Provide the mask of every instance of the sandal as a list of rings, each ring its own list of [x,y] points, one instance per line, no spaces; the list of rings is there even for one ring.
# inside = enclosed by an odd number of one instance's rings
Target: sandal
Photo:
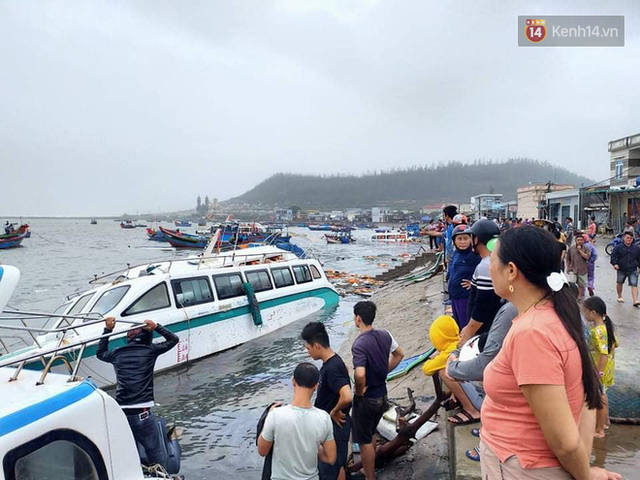
[[[446,411],[450,411],[455,409],[461,407],[461,405],[459,401],[452,399],[454,398],[449,398],[441,403],[441,405]]]
[[[472,424],[480,422],[481,418],[475,418],[465,410],[463,409],[455,415],[448,417],[448,421],[455,426]],[[466,419],[462,417],[463,415]]]
[[[618,303],[624,303],[624,299],[621,297],[620,296],[617,300]]]
[[[634,304],[633,302],[633,306],[636,307],[640,307],[640,301],[636,301]]]
[[[467,457],[468,458],[474,461],[479,462],[480,462],[480,460],[479,447],[475,446],[474,449],[466,451],[465,453]]]
[[[471,435],[477,438],[481,437],[480,436],[480,429],[478,428],[473,428],[471,431]]]

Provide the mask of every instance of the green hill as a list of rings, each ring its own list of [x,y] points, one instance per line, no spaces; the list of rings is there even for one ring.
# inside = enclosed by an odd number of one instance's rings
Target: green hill
[[[483,193],[503,193],[505,201],[515,199],[517,188],[532,183],[567,183],[579,186],[593,182],[589,179],[548,163],[527,159],[513,159],[505,162],[477,161],[467,164],[455,162],[433,166],[422,166],[356,175],[306,175],[287,173],[275,174],[241,196],[228,200],[227,203],[244,203],[256,205],[277,205],[281,206],[298,205],[304,208],[319,208],[324,209],[353,207],[362,208],[374,206],[419,207],[425,204],[444,202],[469,202],[471,196]]]

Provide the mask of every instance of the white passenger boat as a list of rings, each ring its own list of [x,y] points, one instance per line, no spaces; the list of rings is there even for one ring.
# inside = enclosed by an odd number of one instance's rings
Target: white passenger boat
[[[371,237],[371,241],[382,242],[391,242],[404,243],[412,241],[408,237],[407,232],[400,232],[389,231],[376,233]]]
[[[134,480],[171,478],[163,474],[147,476],[143,474],[134,438],[124,413],[114,399],[98,388],[90,381],[71,378],[67,375],[49,374],[42,383],[40,372],[24,370],[16,377],[17,368],[0,368],[0,462],[0,480],[30,479]]]
[[[54,371],[72,369],[76,360],[81,357],[78,374],[83,377],[90,377],[101,387],[115,384],[113,366],[96,359],[97,341],[103,331],[105,316],[117,317],[116,335],[110,342],[111,349],[126,343],[125,330],[150,318],[180,336],[180,342],[172,351],[158,358],[155,371],[168,369],[230,348],[264,335],[318,311],[338,304],[339,295],[327,278],[318,259],[304,259],[273,246],[266,246],[177,260],[162,261],[136,266],[92,280],[93,288],[70,299],[56,310],[45,327],[38,328],[26,325],[25,318],[43,318],[42,314],[4,310],[2,320],[13,318],[22,322],[16,329],[26,330],[34,340],[33,344],[17,350],[10,349],[0,334],[0,341],[6,352],[0,359],[0,366],[20,360],[24,368],[41,369],[50,362]],[[49,356],[58,346],[68,346],[64,352]]]

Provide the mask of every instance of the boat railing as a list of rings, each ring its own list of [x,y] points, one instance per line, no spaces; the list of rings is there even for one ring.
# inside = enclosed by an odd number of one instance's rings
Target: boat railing
[[[7,321],[20,321],[22,325],[12,325],[0,324],[0,330],[20,331],[27,332],[33,339],[37,348],[30,352],[3,360],[0,355],[0,367],[17,367],[14,373],[8,381],[15,381],[27,363],[39,359],[45,367],[37,384],[43,384],[54,363],[58,361],[64,363],[69,372],[69,382],[79,380],[78,373],[86,346],[99,341],[104,338],[121,335],[144,326],[144,323],[119,319],[118,323],[128,324],[127,328],[87,338],[80,338],[76,341],[69,342],[66,334],[73,332],[80,337],[80,330],[105,321],[99,313],[100,319],[94,316],[48,314],[36,312],[2,311],[3,314],[15,314],[19,316],[1,316],[0,320]],[[54,317],[62,317],[67,320],[67,325],[50,328],[27,326],[25,320],[40,320],[45,317]],[[55,347],[45,348],[39,343],[34,335],[35,332],[40,333],[51,333],[58,334]],[[0,336],[0,343],[7,354],[11,352],[4,339],[11,338],[17,338],[30,346],[23,337],[13,336]],[[82,324],[72,324],[68,319],[84,319]],[[77,349],[77,355],[64,355]]]
[[[236,265],[239,260],[245,258],[247,262],[256,262],[259,264],[266,263],[269,259],[292,252],[284,250],[282,252],[252,253],[250,248],[236,248],[231,255],[220,255],[217,253],[210,255],[201,255],[182,258],[164,259],[133,265],[128,263],[126,268],[100,275],[95,274],[93,279],[89,281],[89,284],[105,284],[120,280],[124,280],[130,278],[126,275],[132,270],[144,267],[152,267],[163,273],[170,274],[172,267],[176,264],[186,263],[197,264],[198,269],[206,266],[208,262],[216,260],[221,260],[220,268],[230,267]],[[313,246],[309,240],[310,245],[306,248],[299,247],[303,250],[304,258],[316,258],[310,254]],[[274,244],[267,244],[275,247],[277,239],[273,239]],[[71,294],[72,298],[76,294]]]

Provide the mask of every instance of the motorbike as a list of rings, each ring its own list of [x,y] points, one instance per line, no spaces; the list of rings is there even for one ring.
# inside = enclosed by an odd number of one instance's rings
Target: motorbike
[[[613,251],[614,248],[619,245],[622,244],[622,234],[617,234],[613,239],[605,248],[605,250],[606,254],[610,256]],[[633,244],[640,246],[640,238],[634,240]]]

